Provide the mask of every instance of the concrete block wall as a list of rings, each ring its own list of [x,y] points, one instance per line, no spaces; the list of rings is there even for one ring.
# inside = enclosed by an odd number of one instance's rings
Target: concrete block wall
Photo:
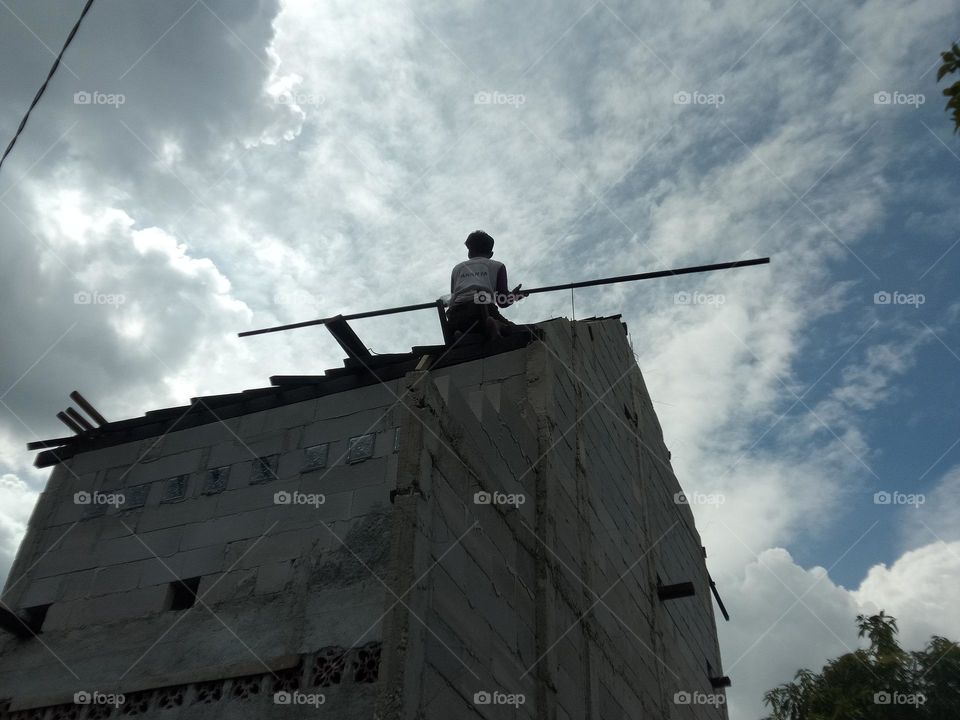
[[[400,454],[394,536],[407,573],[394,578],[398,594],[410,588],[410,604],[388,613],[385,620],[383,681],[377,718],[726,718],[722,692],[713,689],[708,678],[722,674],[705,563],[690,509],[674,499],[680,491],[649,396],[618,320],[571,323],[560,320],[542,324],[548,341],[497,358],[408,379],[415,409],[402,431],[418,439]],[[695,596],[662,602],[657,595],[657,583],[694,582]],[[477,503],[477,495],[525,498],[523,503]]]
[[[77,690],[126,693],[128,704],[115,713],[159,718],[308,717],[317,707],[273,704],[274,691],[321,693],[335,717],[428,720],[434,718],[726,718],[725,708],[677,701],[684,694],[716,697],[708,676],[722,674],[705,563],[690,509],[674,499],[680,489],[648,394],[618,319],[544,323],[545,343],[372,386],[80,455],[55,470],[38,504],[2,599],[17,609],[50,605],[40,642],[0,636],[0,718],[113,718],[100,707],[79,708],[69,702]],[[189,610],[172,610],[172,581],[198,577],[200,602]],[[131,503],[98,511],[72,501],[77,492],[123,494]],[[348,440],[374,432],[372,457],[348,464]],[[660,602],[656,584],[695,584],[695,596]],[[278,504],[276,493],[323,494],[323,504]],[[328,443],[325,466],[316,468],[320,445]]]
[[[301,690],[311,689],[308,661],[315,653],[339,648],[344,663],[373,642],[379,647],[385,588],[376,578],[384,573],[390,545],[390,492],[396,485],[396,382],[355,390],[80,455],[55,469],[38,503],[2,596],[5,605],[21,610],[49,604],[40,639],[22,641],[0,634],[0,701],[9,700],[8,712],[41,714],[71,700],[75,692],[123,693],[129,697],[164,686],[181,695],[178,718],[203,714],[217,717],[308,716],[314,708],[271,708],[201,700],[195,682],[218,683],[216,693],[261,694],[276,686],[289,658],[300,658]],[[323,689],[347,716],[368,717],[373,705],[373,680],[354,682],[347,678]],[[190,610],[172,610],[172,582],[199,577],[198,600]],[[349,439],[373,433],[372,456],[347,463]],[[128,503],[99,506],[74,502],[76,493],[124,496]],[[316,455],[307,448],[328,443],[325,467],[314,467]]]

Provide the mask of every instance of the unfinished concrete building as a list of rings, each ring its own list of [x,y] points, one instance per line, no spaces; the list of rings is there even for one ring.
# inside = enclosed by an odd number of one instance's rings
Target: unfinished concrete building
[[[162,719],[225,718],[544,719],[727,718],[710,581],[690,508],[682,502],[656,415],[619,317],[540,323],[545,338],[413,348],[412,353],[356,358],[321,376],[274,376],[271,387],[210,398],[89,429],[40,453],[37,464],[53,466],[4,590],[0,638],[0,719],[46,720],[139,717]]]

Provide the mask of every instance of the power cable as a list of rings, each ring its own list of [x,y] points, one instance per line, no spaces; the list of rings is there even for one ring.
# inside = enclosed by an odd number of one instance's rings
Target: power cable
[[[95,0],[87,0],[85,5],[77,21],[73,27],[55,60],[45,80],[36,94],[14,135],[0,159],[0,169],[12,149],[25,127],[32,111],[39,101],[60,64],[62,57],[76,34],[84,18]]]

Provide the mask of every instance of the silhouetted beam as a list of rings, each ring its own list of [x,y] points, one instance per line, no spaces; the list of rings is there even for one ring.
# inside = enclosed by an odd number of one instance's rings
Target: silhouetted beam
[[[369,361],[372,355],[345,319],[339,316],[325,323],[325,326],[337,342],[350,358],[354,358],[361,361]]]
[[[521,291],[525,294],[530,294],[618,283],[705,272],[766,264],[770,263],[770,257],[699,266],[612,277],[536,288]]]
[[[436,307],[436,302],[430,302],[385,309],[332,317],[255,330],[238,333],[239,338],[306,327],[326,324],[336,319],[351,320],[400,313],[432,308]]]
[[[74,440],[74,436],[63,438],[55,438],[46,440],[34,441],[27,443],[27,450],[33,450],[59,447],[73,441]]]
[[[712,687],[716,689],[727,687],[730,687],[732,683],[730,678],[727,676],[721,676],[717,677],[713,677],[709,678]]]
[[[67,415],[72,419],[79,424],[86,430],[93,430],[94,426],[84,417],[72,407],[68,407],[66,410]]]
[[[658,596],[660,600],[671,600],[695,595],[695,588],[692,582],[684,582],[670,585],[662,585],[658,586]]]
[[[711,589],[712,593],[717,601],[719,608],[725,620],[725,621],[729,621],[730,617],[721,598],[720,597],[714,581],[708,576],[709,582]]]
[[[527,295],[569,289],[682,275],[766,264],[770,263],[770,257],[746,260],[657,271],[549,286],[523,290],[522,294]],[[435,308],[437,301],[426,303],[422,303],[300,322],[238,333],[239,338],[313,326],[327,324],[337,319],[346,321],[406,312]]]
[[[27,622],[5,607],[0,607],[0,629],[1,629],[19,638],[24,639],[32,637],[34,633],[31,630]]]
[[[78,434],[84,432],[83,428],[66,414],[67,413],[62,412],[58,412],[56,416],[63,423],[69,428]]]
[[[108,424],[106,420],[76,389],[70,393],[70,398],[76,402],[98,425],[103,425]]]

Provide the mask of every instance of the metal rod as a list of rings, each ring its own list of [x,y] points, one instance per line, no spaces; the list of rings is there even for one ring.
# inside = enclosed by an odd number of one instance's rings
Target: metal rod
[[[771,262],[769,257],[746,260],[665,270],[606,278],[527,289],[521,292],[526,295],[560,290],[658,278],[765,264]],[[437,302],[433,302],[416,304],[307,321],[238,333],[239,338],[306,327],[325,324],[337,318],[344,320],[352,320],[434,308]]]
[[[747,260],[698,266],[613,277],[529,289],[521,292],[531,294],[567,289],[586,287],[625,282],[696,273],[750,266],[770,263],[770,257]]]
[[[61,411],[57,413],[56,417],[75,433],[80,434],[84,432],[84,428],[70,418],[66,413]]]
[[[72,407],[68,407],[66,410],[67,415],[72,419],[79,424],[86,430],[93,430],[94,426],[84,417]]]
[[[729,622],[730,617],[726,608],[720,596],[715,583],[709,575],[708,576],[710,587],[713,595],[725,620]]]
[[[107,424],[106,420],[76,389],[70,393],[70,398],[74,400],[97,424],[101,426]]]
[[[350,320],[426,309],[435,308],[436,302],[430,302],[404,306],[382,310],[370,311],[341,316],[343,320]],[[327,324],[337,316],[324,318],[268,328],[237,333],[239,337],[244,337],[306,327]]]

